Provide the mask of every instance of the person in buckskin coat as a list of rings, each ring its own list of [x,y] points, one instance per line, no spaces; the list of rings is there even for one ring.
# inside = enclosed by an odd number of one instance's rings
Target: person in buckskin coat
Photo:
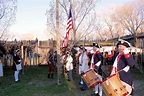
[[[118,73],[121,81],[122,81],[131,86],[132,90],[130,94],[131,95],[133,95],[133,81],[132,74],[130,72],[130,68],[134,66],[135,62],[135,61],[133,57],[129,52],[128,47],[132,46],[131,45],[130,43],[124,40],[120,39],[119,39],[117,44],[116,47],[118,48],[118,52],[112,56],[110,51],[108,54],[109,58],[112,57],[113,65],[111,70],[111,74],[109,75],[112,75]]]
[[[53,49],[50,49],[47,54],[46,61],[47,59],[48,67],[48,76],[46,77],[51,78],[53,79],[55,77],[53,76],[54,74],[54,62],[53,53]]]

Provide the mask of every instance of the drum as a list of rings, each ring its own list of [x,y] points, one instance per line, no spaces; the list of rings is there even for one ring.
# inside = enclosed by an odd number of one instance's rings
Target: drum
[[[89,89],[90,87],[90,89],[95,87],[95,85],[99,84],[100,81],[99,80],[98,74],[93,70],[91,69],[89,70],[82,75],[82,78],[85,82],[88,87]]]
[[[129,93],[127,90],[125,85],[123,85],[118,75],[114,74],[110,76],[105,79],[101,82],[101,84],[106,95],[109,96],[127,96]]]

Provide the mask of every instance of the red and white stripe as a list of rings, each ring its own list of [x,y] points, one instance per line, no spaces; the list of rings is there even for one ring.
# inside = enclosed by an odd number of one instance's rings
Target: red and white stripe
[[[66,47],[68,43],[69,34],[70,32],[73,28],[73,23],[71,10],[70,8],[70,13],[69,13],[67,25],[65,38],[64,39],[62,43],[62,47]]]

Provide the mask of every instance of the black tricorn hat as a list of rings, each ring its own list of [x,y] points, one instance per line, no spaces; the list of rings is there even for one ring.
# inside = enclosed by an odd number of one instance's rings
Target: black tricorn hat
[[[130,43],[122,39],[118,39],[118,41],[116,45],[117,48],[119,44],[120,45],[123,45],[127,47],[130,47],[132,45]]]
[[[97,43],[93,42],[93,46],[98,47],[96,48],[101,48],[101,46]]]
[[[85,47],[82,45],[81,45],[78,47],[82,50],[85,50]]]

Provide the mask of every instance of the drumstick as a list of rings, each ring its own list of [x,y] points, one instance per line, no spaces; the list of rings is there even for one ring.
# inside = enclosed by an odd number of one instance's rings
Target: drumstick
[[[119,76],[119,73],[125,70],[120,69],[122,70],[117,71],[116,74],[117,75]]]
[[[122,69],[118,71],[115,73],[119,73],[125,70]]]

